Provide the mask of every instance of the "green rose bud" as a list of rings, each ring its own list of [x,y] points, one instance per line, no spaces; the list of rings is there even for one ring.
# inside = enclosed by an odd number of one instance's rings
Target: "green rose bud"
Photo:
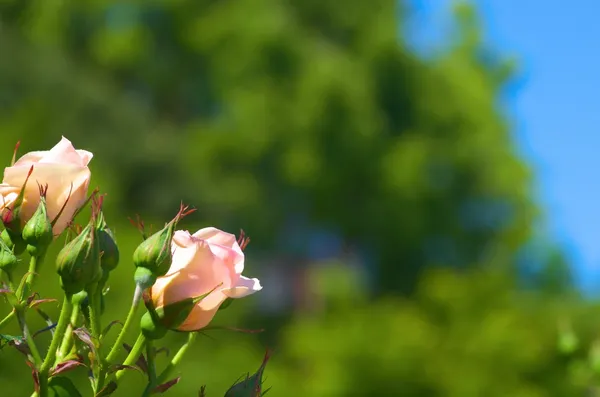
[[[25,251],[26,244],[23,240],[20,235],[15,236],[11,236],[8,230],[4,229],[0,234],[0,238],[9,248],[13,250],[14,254],[18,256]]]
[[[262,379],[263,373],[270,356],[271,351],[267,351],[260,367],[256,373],[252,376],[246,375],[246,378],[235,384],[225,393],[225,397],[258,397],[263,396],[267,393],[269,389],[262,391],[262,385],[263,381]]]
[[[36,211],[27,223],[23,229],[22,236],[24,241],[27,245],[27,250],[30,255],[39,257],[43,255],[53,239],[52,225],[47,213],[45,195],[46,191],[42,188],[40,188],[40,202]]]
[[[133,262],[137,269],[134,276],[136,283],[144,288],[152,286],[157,278],[166,275],[172,263],[172,252],[171,248],[172,240],[177,223],[185,216],[193,211],[182,205],[179,212],[172,221],[166,224],[164,228],[146,239],[135,250],[133,256]]]
[[[90,222],[83,231],[64,247],[59,253],[56,260],[57,270],[61,279],[61,285],[67,294],[74,294],[80,292],[88,286],[98,281],[102,275],[102,270],[100,264],[100,255],[99,244],[95,227]]]
[[[101,254],[100,260],[103,271],[108,272],[115,270],[120,260],[119,250],[117,245],[113,234],[111,230],[107,228],[99,228],[97,232],[99,247]]]
[[[10,275],[15,268],[18,262],[18,260],[13,251],[1,238],[0,241],[0,269]]]
[[[162,230],[152,235],[138,246],[134,252],[133,257],[134,265],[138,268],[143,268],[149,270],[155,278],[163,276],[167,273],[171,265],[172,260],[171,243],[174,232],[175,222],[171,222],[165,226]]]

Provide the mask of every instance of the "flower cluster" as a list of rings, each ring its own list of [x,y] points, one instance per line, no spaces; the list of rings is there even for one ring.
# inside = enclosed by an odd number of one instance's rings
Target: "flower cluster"
[[[70,141],[64,138],[50,150],[30,152],[17,159],[17,145],[11,166],[5,168],[0,190],[0,218],[4,227],[0,236],[0,268],[3,281],[0,291],[13,310],[0,321],[0,330],[15,320],[22,335],[1,334],[0,347],[7,344],[16,348],[24,355],[33,375],[34,395],[42,397],[56,395],[56,389],[67,390],[68,395],[78,396],[82,395],[64,373],[79,366],[89,367],[93,396],[108,396],[116,390],[120,379],[129,368],[142,369],[148,375],[148,384],[142,396],[163,392],[176,384],[179,378],[169,380],[172,371],[200,330],[206,330],[220,308],[224,308],[230,300],[245,297],[261,290],[260,280],[243,276],[245,255],[243,251],[249,240],[242,234],[241,238],[213,227],[203,228],[194,233],[176,228],[180,220],[194,211],[182,205],[175,217],[156,233],[147,236],[141,221],[136,224],[142,231],[143,240],[133,253],[133,280],[136,286],[130,310],[115,341],[108,344],[102,322],[106,292],[111,273],[118,267],[121,255],[113,232],[107,222],[103,209],[104,198],[97,189],[88,195],[91,173],[88,166],[94,156],[90,151],[74,149]],[[34,287],[38,271],[47,258],[48,249],[64,233],[67,240],[55,259],[58,280],[64,293],[59,319],[55,323],[40,309],[40,305],[55,300],[40,298]],[[170,331],[188,332],[188,340],[160,374],[154,365],[155,343]],[[47,318],[52,335],[50,344],[45,351],[39,349],[27,324],[26,314],[30,309]],[[268,354],[258,372],[233,386],[225,396],[262,396],[262,375]],[[137,326],[140,334],[132,347],[124,343],[128,331]],[[87,222],[80,227],[74,219],[88,206],[91,214]],[[29,257],[29,268],[24,270],[20,264],[23,257]],[[143,299],[146,309],[139,319],[137,313]],[[15,277],[20,270],[22,275],[19,283]]]

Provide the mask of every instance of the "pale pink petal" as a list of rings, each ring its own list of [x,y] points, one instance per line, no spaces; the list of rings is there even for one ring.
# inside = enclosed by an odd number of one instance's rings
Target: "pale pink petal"
[[[39,203],[39,191],[38,184],[43,185],[48,184],[47,199],[46,197],[48,216],[53,220],[66,202],[66,206],[61,216],[60,221],[56,223],[53,229],[54,233],[60,234],[78,208],[85,202],[90,178],[90,170],[86,167],[81,167],[68,164],[45,164],[39,163],[33,166],[33,171],[25,189],[25,198],[21,215],[26,221],[35,211]],[[4,183],[16,187],[20,191],[31,166],[14,166],[4,169]]]
[[[164,306],[164,291],[168,286],[175,278],[176,273],[172,275],[161,277],[157,278],[157,279],[151,288],[151,292],[153,301],[155,307],[160,307]]]
[[[93,153],[90,152],[85,150],[76,150],[77,154],[80,156],[81,162],[83,166],[87,166],[89,164],[93,157]]]
[[[188,266],[193,261],[195,257],[198,253],[198,244],[194,243],[187,245],[181,245],[174,239],[171,246],[172,250],[172,262],[169,270],[166,275],[171,275],[178,272]],[[212,261],[212,258],[207,259]]]
[[[178,230],[174,232],[173,238],[173,242],[181,247],[187,247],[195,244],[197,242],[196,241],[188,231]]]
[[[192,311],[185,321],[178,328],[178,330],[183,331],[193,331],[198,330],[207,326],[211,322],[218,310],[218,306],[212,308],[208,310],[205,310],[198,306],[196,306]]]
[[[81,167],[68,164],[43,164],[39,163],[33,166],[33,172],[29,180],[28,187],[31,186],[38,190],[36,181],[42,185],[47,183],[50,186],[55,186],[63,190],[64,188],[68,191],[70,184],[81,184],[84,179],[89,179],[90,173],[89,169],[85,167]],[[24,182],[31,166],[14,166],[5,168],[3,183],[20,188]]]
[[[239,275],[243,272],[244,266],[244,254],[236,251],[230,248],[225,246],[212,243],[209,243],[209,246],[214,255],[222,259],[223,261],[228,267],[235,275]]]
[[[223,289],[222,291],[224,295],[230,298],[242,298],[246,296],[250,295],[261,290],[262,288],[259,280],[255,278],[250,279],[240,275],[238,282],[235,287]]]
[[[225,232],[213,227],[208,227],[199,230],[193,235],[194,237],[206,240],[210,243],[215,244],[222,245],[226,247],[233,248],[234,244],[238,244],[236,242],[236,235]]]
[[[47,151],[35,151],[27,153],[18,159],[13,166],[17,166],[30,165],[37,163],[49,152]]]
[[[88,166],[83,161],[81,156],[75,149],[70,141],[64,137],[62,137],[61,141],[58,143],[43,156],[39,161],[39,163],[64,164],[70,164],[82,167]]]
[[[4,184],[0,184],[0,210],[11,204],[16,200],[20,191],[20,188]]]
[[[165,290],[163,299],[165,303],[174,302],[191,297],[197,297],[205,294],[221,284],[222,287],[231,287],[231,282],[230,277],[221,259],[214,256],[204,241],[200,240],[194,247],[180,248],[176,249],[173,259],[173,263],[168,273],[174,277]],[[209,306],[219,303],[211,295],[204,300],[204,304]],[[192,250],[195,250],[194,255],[190,255]],[[186,255],[185,259],[182,255]]]
[[[53,226],[53,233],[55,236],[60,234],[68,225],[73,218],[78,209],[84,204],[87,199],[87,195],[89,183],[89,176],[86,179],[73,183],[73,190],[68,190],[61,193],[55,191],[51,192],[49,187],[46,198],[48,215],[50,219],[54,221],[60,210],[63,206],[65,207]]]

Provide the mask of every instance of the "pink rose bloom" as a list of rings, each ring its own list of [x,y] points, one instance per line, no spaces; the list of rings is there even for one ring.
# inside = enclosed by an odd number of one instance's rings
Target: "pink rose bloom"
[[[60,142],[48,151],[36,151],[27,153],[17,160],[14,165],[5,168],[3,181],[0,185],[0,211],[12,204],[18,196],[29,171],[33,165],[33,170],[26,187],[21,213],[21,218],[23,225],[29,220],[36,210],[40,200],[38,184],[48,186],[46,199],[48,216],[52,221],[57,216],[62,207],[66,204],[65,208],[53,228],[53,232],[56,236],[63,231],[76,212],[85,202],[91,175],[88,165],[93,156],[91,152],[75,149],[69,140],[63,137]]]
[[[172,244],[173,256],[172,264],[166,276],[158,278],[151,290],[152,299],[155,307],[161,307],[187,298],[200,296],[218,287],[215,291],[197,303],[187,318],[177,329],[183,331],[191,331],[200,329],[208,325],[226,298],[242,298],[262,289],[258,278],[250,279],[241,275],[244,269],[244,255],[234,235],[211,227],[200,229],[192,235],[187,231],[175,231]]]

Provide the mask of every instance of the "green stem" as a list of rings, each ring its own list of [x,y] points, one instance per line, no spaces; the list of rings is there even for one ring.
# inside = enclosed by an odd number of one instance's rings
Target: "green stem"
[[[135,290],[132,303],[124,324],[121,330],[106,359],[109,364],[115,360],[127,332],[133,323],[139,302],[142,294],[142,288],[138,285]]]
[[[101,353],[100,339],[102,330],[100,318],[101,314],[101,297],[102,289],[97,287],[88,291],[89,303],[89,314],[90,318],[91,332],[94,342],[97,346],[96,352],[97,354],[96,360],[97,364],[97,371],[95,379],[95,384],[94,391],[97,392],[102,389],[105,375],[105,360]]]
[[[156,370],[155,363],[155,352],[153,344],[153,341],[149,340],[146,343],[146,355],[148,371],[148,384],[142,395],[142,397],[150,396],[151,392],[157,384]]]
[[[23,336],[26,341],[30,351],[36,367],[42,363],[42,359],[38,349],[26,323],[25,312],[22,306],[19,306],[15,308],[17,312],[16,314],[22,331]]]
[[[45,358],[40,368],[39,373],[40,391],[39,393],[40,397],[48,397],[48,374],[55,360],[59,344],[63,338],[69,322],[73,307],[70,295],[65,295],[58,322],[47,353]]]
[[[15,317],[15,313],[14,308],[5,318],[0,321],[0,330],[9,323]]]
[[[16,293],[16,290],[14,285],[13,280],[12,272],[5,272],[7,280],[8,285],[10,290],[14,293]]]
[[[183,357],[196,338],[197,332],[190,332],[188,335],[188,339],[186,343],[180,348],[171,361],[163,371],[160,375],[157,380],[157,384],[161,384],[167,381],[171,373],[174,369],[181,361]]]
[[[122,364],[126,366],[130,366],[134,364],[137,360],[145,346],[146,342],[146,339],[142,333],[140,333],[132,349]],[[118,381],[124,374],[126,370],[120,370],[116,372],[116,380]]]
[[[79,317],[80,309],[80,305],[76,303],[73,307],[71,317],[64,336],[60,346],[59,351],[56,358],[55,363],[56,364],[65,358],[70,352],[72,348],[73,344],[73,331],[77,323]]]
[[[30,263],[27,276],[24,287],[19,296],[20,300],[23,301],[29,294],[32,289],[34,281],[34,278],[37,274],[39,267],[43,261],[43,256],[31,256]]]

